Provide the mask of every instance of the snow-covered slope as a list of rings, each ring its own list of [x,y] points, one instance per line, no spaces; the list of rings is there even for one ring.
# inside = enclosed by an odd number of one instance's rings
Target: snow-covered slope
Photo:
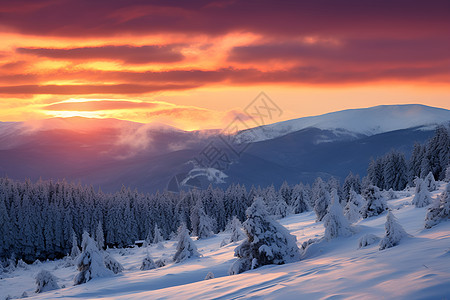
[[[244,142],[254,142],[272,139],[310,127],[313,127],[325,130],[333,130],[336,134],[357,136],[360,135],[372,135],[401,129],[438,124],[450,121],[450,110],[414,104],[408,104],[406,105],[385,105],[367,108],[345,110],[317,116],[305,117],[267,125],[260,128],[244,131],[239,134],[240,140]]]
[[[306,254],[301,261],[279,266],[271,265],[229,277],[226,272],[234,260],[233,253],[238,242],[220,248],[221,241],[230,234],[225,233],[195,242],[202,257],[148,271],[138,270],[146,254],[144,248],[107,250],[125,267],[124,273],[110,277],[95,279],[85,284],[73,286],[73,278],[76,273],[75,267],[66,264],[63,260],[28,266],[28,270],[20,268],[11,273],[0,275],[0,300],[8,295],[19,297],[25,292],[34,299],[218,299],[246,299],[251,298],[276,299],[446,299],[450,294],[450,222],[443,222],[430,229],[422,229],[427,208],[415,208],[411,203],[413,196],[410,190],[396,192],[399,199],[387,201],[403,228],[413,237],[405,239],[397,246],[379,252],[377,243],[358,249],[358,238],[369,233],[383,237],[386,213],[357,222],[357,232],[350,237],[341,237],[322,243]],[[280,222],[296,236],[298,245],[309,239],[323,236],[323,224],[315,222],[315,213],[309,212],[284,218]],[[35,286],[33,277],[40,269],[47,269],[59,278],[58,284],[64,288],[39,294],[34,293]],[[149,250],[154,259],[169,258],[175,253],[176,245],[175,241],[166,241],[162,250],[150,245]],[[209,271],[215,274],[215,279],[203,280]],[[432,193],[433,199],[442,192],[445,184],[441,184],[440,190]]]

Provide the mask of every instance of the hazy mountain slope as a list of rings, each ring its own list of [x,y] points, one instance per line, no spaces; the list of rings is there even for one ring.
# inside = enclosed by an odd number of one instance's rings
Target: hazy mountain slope
[[[175,176],[189,172],[193,166],[189,161],[198,156],[209,142],[215,140],[227,151],[226,147],[218,139],[216,130],[187,132],[161,124],[143,124],[111,119],[97,119],[69,118],[37,121],[29,123],[0,123],[0,176],[6,175],[15,179],[65,179],[101,187],[105,191],[116,191],[124,185],[147,192],[165,189],[169,181]],[[242,183],[248,185],[279,185],[285,180],[290,183],[311,182],[318,176],[325,178],[332,176],[344,178],[350,171],[364,175],[370,158],[381,155],[394,148],[403,151],[408,155],[412,148],[414,142],[425,142],[433,133],[433,126],[424,125],[426,130],[422,127],[398,130],[369,135],[334,129],[306,128],[270,139],[252,143],[240,158],[230,155],[231,164],[225,172],[228,176],[224,185],[232,183]],[[444,122],[448,111],[420,106],[377,107],[364,110],[358,110],[358,114],[380,114],[379,109],[405,110],[416,116],[418,111],[425,111],[425,116],[411,122],[428,122],[430,110],[434,117],[434,123]],[[340,124],[354,121],[341,119]],[[337,112],[336,116],[342,113],[348,117],[348,112]],[[402,117],[406,125],[412,123]],[[202,182],[206,187],[209,182]]]

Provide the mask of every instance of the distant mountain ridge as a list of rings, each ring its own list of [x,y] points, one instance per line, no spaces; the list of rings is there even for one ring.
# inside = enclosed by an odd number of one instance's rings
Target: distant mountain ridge
[[[105,191],[116,191],[123,185],[145,192],[163,191],[174,177],[189,172],[193,166],[190,161],[199,155],[208,144],[218,138],[219,130],[185,131],[162,124],[144,124],[112,119],[57,118],[27,123],[0,122],[0,176],[6,175],[14,179],[64,179],[100,187]],[[313,181],[317,176],[326,177],[335,176],[342,179],[351,171],[365,176],[369,158],[379,156],[392,149],[397,149],[409,155],[414,142],[423,142],[430,138],[436,125],[450,121],[450,111],[421,105],[395,105],[343,111],[320,116],[296,119],[251,129],[259,134],[256,139],[250,141],[250,147],[238,158],[234,158],[225,172],[228,176],[222,186],[234,183],[264,186],[270,184],[280,185],[284,180],[292,183]],[[247,132],[238,133],[243,140]]]

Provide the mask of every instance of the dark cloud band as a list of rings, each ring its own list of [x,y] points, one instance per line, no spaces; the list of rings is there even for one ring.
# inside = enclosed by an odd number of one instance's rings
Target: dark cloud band
[[[117,60],[132,64],[161,63],[169,63],[182,61],[184,57],[178,50],[179,46],[170,45],[158,46],[153,45],[136,47],[127,45],[117,46],[105,45],[107,46],[95,47],[86,47],[66,49],[38,48],[17,48],[16,52],[23,54],[29,54],[41,57],[45,57],[54,59],[77,60]]]

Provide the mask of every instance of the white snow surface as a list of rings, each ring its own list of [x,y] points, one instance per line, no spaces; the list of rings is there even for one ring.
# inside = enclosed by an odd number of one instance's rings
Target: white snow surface
[[[107,251],[125,267],[123,273],[104,278],[96,278],[84,284],[73,286],[73,277],[77,273],[75,266],[68,264],[63,260],[44,262],[39,265],[29,265],[28,269],[18,268],[14,272],[0,275],[0,300],[9,295],[19,298],[25,291],[31,299],[215,299],[367,299],[447,299],[450,294],[450,221],[442,222],[430,229],[423,229],[427,207],[417,208],[411,204],[413,196],[410,190],[396,192],[398,199],[388,201],[388,205],[394,212],[399,222],[412,237],[403,240],[396,246],[379,252],[377,242],[358,250],[358,239],[367,234],[373,234],[380,237],[384,235],[384,228],[387,212],[355,223],[355,233],[348,237],[341,237],[328,241],[323,240],[307,250],[300,261],[283,265],[269,265],[237,275],[230,276],[226,274],[234,259],[234,250],[239,242],[220,247],[221,241],[231,233],[223,233],[195,242],[202,257],[189,259],[179,264],[170,263],[162,268],[144,271],[139,269],[146,254],[146,248],[114,249]],[[297,238],[298,246],[309,239],[320,238],[324,233],[323,222],[315,222],[314,211],[290,216],[279,221]],[[42,269],[47,269],[57,278],[60,289],[38,294],[34,293],[35,287],[34,275]],[[152,245],[148,249],[154,259],[171,258],[176,251],[176,241],[164,241],[164,250]],[[441,182],[439,190],[431,193],[435,199],[446,187]],[[213,272],[215,279],[204,280],[208,272]]]
[[[435,125],[450,121],[450,110],[422,105],[416,104],[408,104],[404,105],[384,105],[367,108],[344,110],[325,114],[317,116],[305,117],[267,125],[244,131],[239,133],[239,140],[242,142],[255,142],[268,140],[289,134],[307,128],[312,127],[324,130],[331,130],[338,135],[365,135],[369,136],[391,131],[416,127],[422,127],[427,130],[433,130]]]

